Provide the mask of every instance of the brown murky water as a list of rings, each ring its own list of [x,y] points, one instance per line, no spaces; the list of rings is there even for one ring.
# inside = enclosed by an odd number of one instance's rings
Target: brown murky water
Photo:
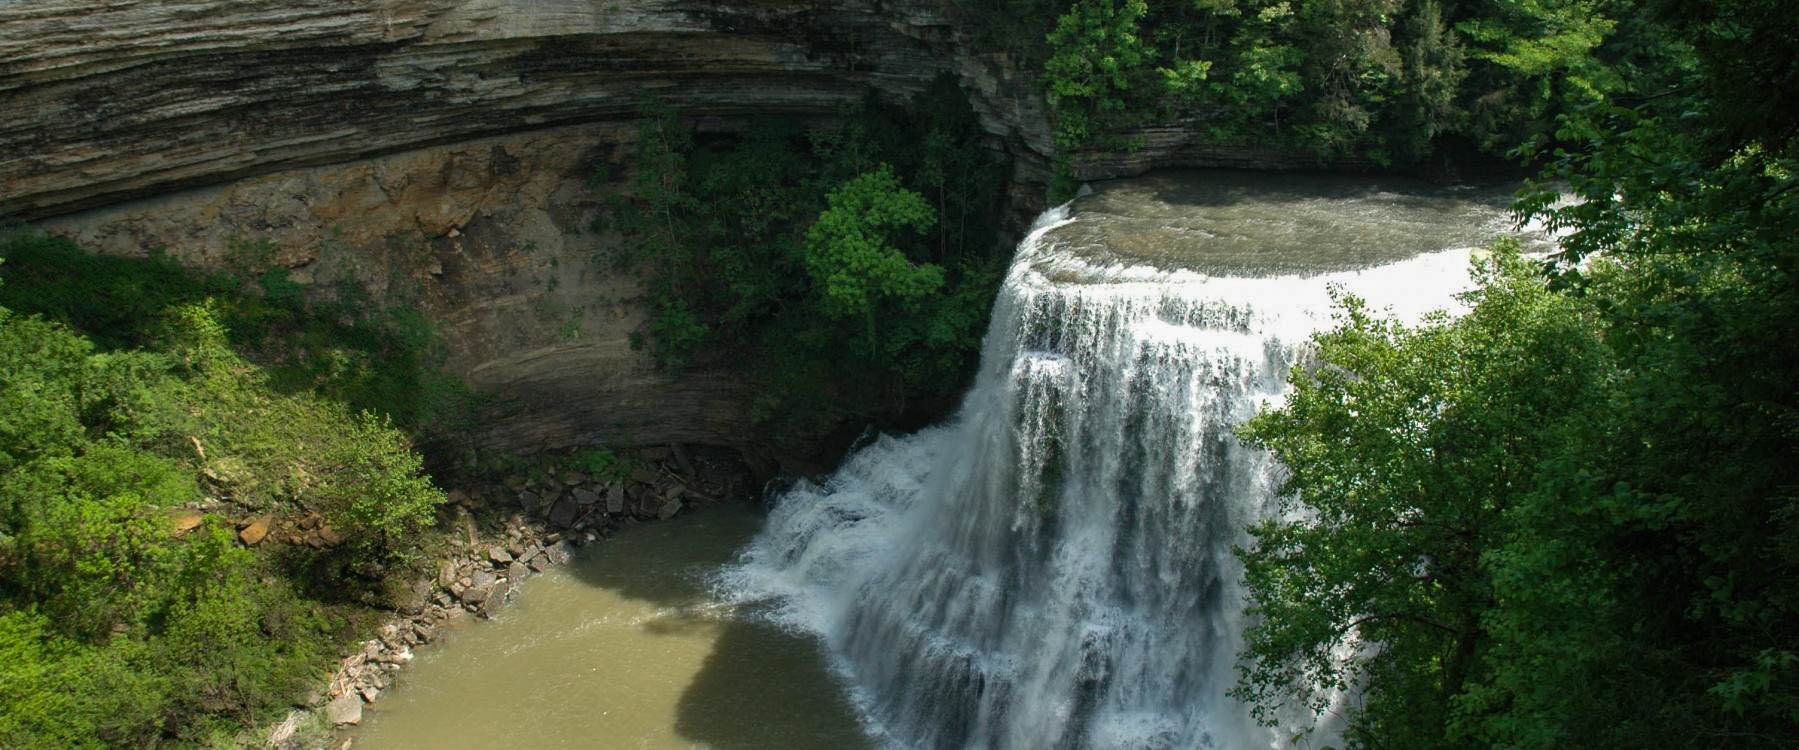
[[[411,748],[774,748],[848,750],[871,747],[816,638],[757,621],[753,613],[718,603],[705,581],[757,532],[763,516],[751,506],[735,504],[632,529],[587,550],[571,564],[530,580],[495,621],[462,626],[422,652],[397,685],[371,707],[353,738],[356,750]]]
[[[1209,274],[1240,276],[1307,275],[1367,267],[1454,247],[1482,247],[1517,230],[1507,211],[1517,185],[1445,187],[1397,177],[1206,170],[1163,170],[1140,177],[1092,183],[1095,192],[1075,200],[1072,210],[1081,220],[1052,231],[1051,239],[1099,263],[1189,270]],[[1528,251],[1548,250],[1546,236],[1531,230],[1520,237]]]

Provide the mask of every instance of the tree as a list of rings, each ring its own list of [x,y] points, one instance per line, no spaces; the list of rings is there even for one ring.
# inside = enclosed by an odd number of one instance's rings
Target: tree
[[[1130,94],[1143,85],[1138,79],[1147,75],[1145,65],[1151,58],[1151,51],[1141,39],[1140,23],[1148,11],[1145,0],[1079,0],[1061,17],[1048,37],[1053,53],[1044,66],[1048,100],[1056,112],[1055,137],[1058,146],[1067,150],[1086,145],[1131,119]]]
[[[325,447],[322,481],[314,492],[326,520],[336,529],[349,536],[359,562],[385,563],[403,557],[410,548],[408,541],[433,524],[436,510],[447,498],[422,471],[422,459],[385,418],[365,411],[348,420],[343,438]]]
[[[897,233],[907,229],[922,233],[936,222],[932,210],[920,194],[904,189],[889,167],[882,167],[849,180],[828,195],[828,207],[805,234],[805,265],[825,314],[838,318],[861,318],[866,322],[872,346],[874,337],[876,306],[884,301],[912,302],[938,291],[944,284],[943,268],[930,263],[914,263],[896,245]]]
[[[1518,534],[1513,508],[1535,483],[1534,470],[1561,446],[1542,436],[1583,426],[1610,378],[1605,350],[1578,302],[1556,295],[1512,247],[1503,247],[1476,269],[1481,288],[1463,297],[1472,309],[1466,317],[1434,316],[1415,328],[1378,317],[1361,300],[1341,294],[1338,327],[1315,337],[1317,366],[1294,374],[1293,391],[1284,404],[1254,418],[1240,432],[1248,444],[1270,450],[1288,468],[1279,514],[1253,527],[1254,546],[1238,551],[1245,564],[1252,616],[1237,695],[1251,702],[1258,717],[1271,722],[1288,710],[1324,711],[1334,691],[1359,691],[1363,704],[1350,720],[1347,737],[1356,746],[1429,748],[1470,742],[1456,709],[1468,691],[1487,677],[1492,638],[1485,620],[1500,602],[1486,555]]]
[[[1777,4],[1754,0],[1687,2],[1649,2],[1650,15],[1633,21],[1643,60],[1690,49],[1676,65],[1640,72],[1629,95],[1564,113],[1547,175],[1563,181],[1530,194],[1518,210],[1564,232],[1560,252],[1543,263],[1546,307],[1576,310],[1581,324],[1558,337],[1591,352],[1558,369],[1544,351],[1520,358],[1506,349],[1449,350],[1429,368],[1480,375],[1472,383],[1515,381],[1472,414],[1510,414],[1509,402],[1554,405],[1547,383],[1581,394],[1531,421],[1513,421],[1526,436],[1436,482],[1401,482],[1424,455],[1436,461],[1474,453],[1443,450],[1436,440],[1393,440],[1421,425],[1479,446],[1496,439],[1485,416],[1471,423],[1442,422],[1440,407],[1392,420],[1379,399],[1414,391],[1406,370],[1381,363],[1409,361],[1404,343],[1368,348],[1380,354],[1336,371],[1329,344],[1319,382],[1349,378],[1337,391],[1365,390],[1366,401],[1317,400],[1318,387],[1301,388],[1292,407],[1254,428],[1267,446],[1292,463],[1299,500],[1318,514],[1268,524],[1252,557],[1250,581],[1266,619],[1253,634],[1239,693],[1269,709],[1291,693],[1317,698],[1319,685],[1359,686],[1365,700],[1351,720],[1350,742],[1365,746],[1455,745],[1518,748],[1793,748],[1799,730],[1799,424],[1799,125],[1742,90],[1790,91],[1798,78],[1799,38]],[[1396,602],[1421,615],[1458,587],[1430,571],[1454,566],[1454,543],[1475,549],[1472,606],[1474,627],[1421,630],[1369,630]],[[1345,620],[1373,616],[1355,631],[1376,647],[1338,663],[1319,649]],[[1455,499],[1462,486],[1504,474],[1513,481],[1492,484],[1480,527],[1459,526],[1473,504]],[[1421,404],[1460,404],[1461,381],[1444,380],[1417,390]],[[1393,554],[1414,556],[1420,582],[1405,583]],[[1452,327],[1477,326],[1494,287],[1490,279],[1469,319]],[[1556,50],[1525,45],[1511,48],[1520,64]],[[1399,504],[1408,511],[1386,526],[1367,522]],[[1411,528],[1455,529],[1449,539],[1418,538]],[[1335,562],[1344,550],[1372,555],[1354,567]],[[1348,447],[1324,446],[1334,434]]]

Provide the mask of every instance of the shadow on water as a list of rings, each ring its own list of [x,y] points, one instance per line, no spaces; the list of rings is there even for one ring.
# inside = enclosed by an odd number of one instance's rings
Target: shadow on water
[[[703,666],[684,692],[678,705],[676,731],[682,738],[720,749],[806,748],[855,750],[875,747],[861,729],[854,708],[829,671],[820,643],[809,637],[786,634],[770,638],[771,625],[734,620],[725,626]]]
[[[656,606],[663,613],[640,623],[644,634],[677,637],[714,632],[711,650],[681,693],[676,710],[674,732],[683,740],[710,748],[851,750],[874,747],[861,728],[855,709],[828,665],[823,645],[811,635],[788,631],[748,612],[715,603],[708,576],[731,562],[761,526],[763,513],[748,504],[714,507],[669,521],[635,527],[584,551],[568,569],[578,582]]]

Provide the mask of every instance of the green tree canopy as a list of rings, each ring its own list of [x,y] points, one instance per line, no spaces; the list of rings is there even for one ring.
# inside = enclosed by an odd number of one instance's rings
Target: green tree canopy
[[[1579,303],[1558,295],[1513,249],[1503,248],[1479,267],[1480,288],[1466,296],[1472,312],[1455,320],[1441,315],[1413,328],[1374,315],[1361,300],[1343,295],[1338,327],[1316,337],[1318,368],[1295,373],[1293,392],[1281,407],[1261,414],[1241,429],[1248,444],[1269,449],[1288,468],[1280,514],[1253,527],[1254,546],[1242,551],[1256,624],[1249,632],[1240,694],[1270,721],[1295,705],[1321,713],[1335,691],[1363,691],[1366,708],[1353,717],[1348,735],[1357,746],[1423,748],[1464,741],[1456,701],[1489,674],[1487,621],[1500,600],[1487,554],[1523,532],[1512,516],[1537,482],[1538,467],[1563,448],[1544,435],[1584,429],[1594,410],[1606,408],[1611,362]]]
[[[944,285],[943,268],[929,263],[915,264],[894,245],[893,233],[907,229],[923,233],[935,223],[934,212],[921,196],[902,187],[890,168],[884,165],[876,171],[856,176],[828,194],[826,208],[805,235],[805,266],[823,300],[823,309],[833,316],[871,317],[878,302],[887,299],[908,302],[933,293]]]
[[[1554,147],[1541,146],[1553,181],[1525,197],[1519,212],[1562,231],[1561,251],[1543,263],[1534,306],[1578,323],[1546,340],[1547,349],[1444,350],[1421,381],[1402,366],[1445,331],[1479,331],[1506,276],[1485,279],[1470,317],[1397,332],[1356,319],[1320,340],[1324,370],[1302,382],[1289,406],[1255,421],[1247,434],[1290,463],[1295,520],[1265,523],[1245,556],[1262,621],[1252,633],[1239,692],[1268,710],[1292,696],[1317,698],[1320,687],[1348,686],[1364,694],[1348,739],[1359,747],[1639,748],[1792,747],[1799,732],[1799,503],[1799,153],[1794,122],[1743,91],[1790,91],[1799,36],[1770,2],[1652,2],[1630,25],[1654,42],[1650,57],[1687,49],[1681,64],[1633,72],[1626,94],[1563,113]],[[1464,619],[1433,619],[1431,627],[1381,628],[1380,619],[1396,609],[1426,618],[1445,603]],[[1370,646],[1343,663],[1320,650],[1353,632]],[[1471,383],[1500,385],[1458,420]],[[1524,319],[1503,337],[1539,330]]]

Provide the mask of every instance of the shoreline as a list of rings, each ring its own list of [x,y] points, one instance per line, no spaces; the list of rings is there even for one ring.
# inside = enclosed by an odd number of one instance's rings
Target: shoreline
[[[516,590],[533,576],[568,563],[578,550],[640,523],[662,521],[705,506],[748,501],[748,469],[735,459],[716,455],[694,457],[681,446],[638,451],[639,466],[624,476],[604,477],[577,471],[555,472],[532,479],[517,475],[465,482],[451,490],[445,546],[432,562],[429,573],[410,582],[403,600],[371,637],[345,645],[342,657],[301,703],[280,720],[253,730],[257,745],[281,750],[348,749],[355,739],[346,733],[361,722],[364,708],[377,702],[414,658],[414,649],[436,642],[444,630],[491,618],[505,607]]]

